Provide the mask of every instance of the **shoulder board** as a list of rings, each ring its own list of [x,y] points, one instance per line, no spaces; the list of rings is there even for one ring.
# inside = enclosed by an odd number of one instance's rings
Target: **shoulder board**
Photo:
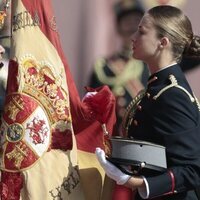
[[[158,97],[159,98],[160,95],[169,89],[173,87],[179,88],[180,89],[186,93],[189,97],[191,101],[191,102],[195,102],[195,98],[183,87],[179,85],[178,84],[177,80],[174,75],[171,74],[169,77],[169,79],[171,82],[171,84],[165,87],[158,92],[157,95],[156,94],[153,98],[155,101]]]

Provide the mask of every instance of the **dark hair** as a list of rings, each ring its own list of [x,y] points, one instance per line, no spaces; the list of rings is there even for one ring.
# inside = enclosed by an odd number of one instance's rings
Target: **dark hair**
[[[174,57],[179,63],[181,60],[182,56],[193,58],[200,58],[200,37],[198,36],[194,36],[191,23],[188,17],[179,9],[175,7],[167,5],[157,6],[152,8],[148,11],[149,15],[153,18],[153,23],[157,31],[158,35],[160,38],[165,36],[168,37],[172,44],[173,51],[174,55]]]

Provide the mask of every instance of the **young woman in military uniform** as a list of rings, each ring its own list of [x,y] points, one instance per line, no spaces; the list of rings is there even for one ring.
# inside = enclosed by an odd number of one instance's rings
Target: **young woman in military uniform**
[[[157,144],[162,145],[166,148],[167,170],[159,174],[141,174],[144,176],[132,176],[125,174],[112,164],[106,160],[104,151],[99,148],[96,149],[96,154],[99,161],[109,177],[115,180],[118,184],[125,185],[132,188],[136,193],[135,200],[144,199],[186,200],[195,200],[200,199],[198,195],[200,184],[200,108],[199,104],[188,83],[180,67],[179,63],[184,56],[195,58],[200,57],[200,37],[194,35],[190,21],[178,8],[170,6],[158,6],[151,9],[145,14],[138,27],[137,31],[133,36],[132,40],[133,52],[133,57],[144,61],[148,66],[151,72],[148,83],[148,87],[141,100],[136,107],[132,122],[128,128],[128,136],[137,140],[141,140]],[[152,159],[155,159],[152,154]]]

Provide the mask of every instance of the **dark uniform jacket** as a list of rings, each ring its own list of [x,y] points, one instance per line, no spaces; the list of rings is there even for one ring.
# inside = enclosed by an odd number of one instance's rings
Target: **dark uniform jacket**
[[[142,99],[137,107],[132,123],[129,129],[128,135],[138,140],[142,140],[155,143],[166,147],[167,166],[167,171],[157,175],[151,176],[151,174],[146,175],[146,178],[149,185],[150,193],[150,198],[154,198],[170,200],[198,200],[194,189],[200,186],[200,119],[199,104],[192,91],[179,65],[174,65],[164,69],[150,76],[147,89],[145,95]],[[138,194],[136,198],[137,200],[141,199]],[[152,159],[155,159],[152,154]]]

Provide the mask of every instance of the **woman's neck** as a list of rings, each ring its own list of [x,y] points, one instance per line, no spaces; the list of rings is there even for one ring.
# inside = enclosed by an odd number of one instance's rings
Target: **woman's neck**
[[[162,70],[162,69],[177,63],[177,62],[172,53],[171,48],[168,47],[167,49],[167,47],[161,50],[150,59],[148,60],[147,64],[149,67],[149,69],[151,73],[152,74],[158,71]]]
[[[167,62],[153,63],[148,65],[149,69],[151,73],[152,74],[153,74],[161,70],[171,66],[175,64],[177,64],[177,62],[173,60],[174,61]]]

